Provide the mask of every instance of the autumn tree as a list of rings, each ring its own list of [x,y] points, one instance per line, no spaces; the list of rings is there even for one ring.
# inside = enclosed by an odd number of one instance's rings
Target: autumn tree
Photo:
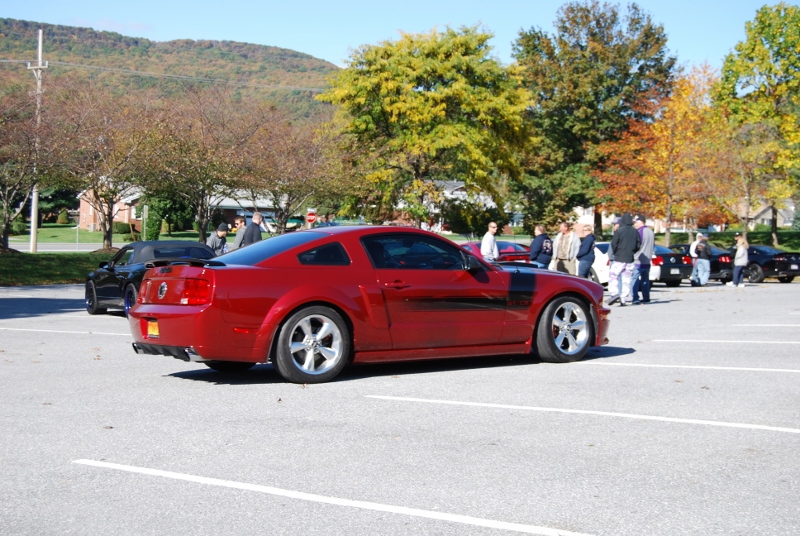
[[[629,127],[619,140],[600,143],[597,148],[600,163],[593,173],[604,187],[599,194],[606,198],[605,208],[616,213],[643,211],[647,214],[670,222],[683,218],[692,221],[709,218],[719,221],[719,205],[707,202],[704,188],[696,179],[693,166],[703,163],[691,161],[702,134],[708,134],[703,126],[711,105],[709,91],[717,78],[707,65],[695,69],[688,75],[678,77],[674,84],[672,94],[659,100],[644,101],[640,105],[652,108],[640,115],[656,119],[630,119]],[[665,238],[666,244],[670,245],[670,231],[668,226]]]
[[[280,115],[276,115],[271,122],[262,126],[255,134],[245,150],[243,165],[243,177],[239,184],[240,191],[247,193],[254,207],[260,197],[270,200],[279,234],[283,232],[289,219],[300,211],[305,211],[309,201],[322,194],[335,194],[343,185],[341,171],[337,158],[335,134],[324,126],[311,123],[293,123]]]
[[[676,60],[668,54],[666,33],[661,25],[656,24],[635,4],[630,4],[624,14],[616,5],[591,0],[584,2],[570,2],[560,8],[552,35],[538,28],[522,31],[514,46],[514,56],[524,71],[525,82],[533,95],[533,106],[528,110],[527,121],[540,136],[529,154],[526,173],[519,188],[531,219],[551,221],[569,213],[574,206],[598,206],[604,201],[599,192],[600,186],[591,173],[602,156],[595,150],[599,144],[619,139],[628,129],[631,120],[651,119],[651,109],[640,104],[646,100],[661,99],[668,94]],[[600,233],[601,211],[595,209],[595,228]]]
[[[105,248],[112,248],[113,223],[121,208],[120,201],[137,192],[137,181],[153,144],[148,143],[156,126],[163,116],[160,104],[152,92],[125,93],[119,96],[98,88],[93,81],[61,80],[66,83],[51,95],[50,117],[55,131],[53,136],[57,144],[52,172],[66,181],[66,185],[79,191],[97,214]]]
[[[777,211],[791,192],[798,193],[797,175],[800,170],[800,68],[800,7],[783,3],[772,6],[765,6],[758,10],[754,20],[746,23],[746,39],[735,46],[734,51],[725,58],[721,80],[716,92],[716,101],[730,112],[729,117],[733,124],[742,128],[740,136],[750,140],[756,132],[759,143],[747,144],[751,162],[760,162],[764,167],[756,173],[763,178],[770,177],[768,187],[761,193],[772,208],[772,223],[773,241],[777,246]],[[757,147],[764,151],[761,155],[751,154]]]
[[[188,86],[183,98],[170,101],[171,114],[169,121],[160,124],[156,135],[151,139],[154,150],[142,177],[141,183],[150,195],[161,197],[178,196],[193,210],[200,241],[205,242],[208,225],[214,212],[225,198],[234,196],[243,178],[243,165],[245,148],[264,125],[270,121],[272,108],[266,103],[238,95],[230,88],[215,86],[204,88]]]
[[[34,100],[23,87],[11,86],[0,93],[0,210],[0,249],[7,249],[11,222],[20,216],[25,205],[30,196],[33,186],[40,178],[36,173],[36,166],[39,154],[37,147],[37,136],[43,132],[36,124]]]
[[[331,80],[331,89],[319,96],[320,100],[338,105],[345,116],[345,133],[352,137],[359,151],[354,166],[363,170],[369,189],[363,201],[376,207],[377,214],[388,214],[401,203],[419,220],[425,216],[429,198],[437,195],[435,180],[462,180],[469,186],[497,196],[497,178],[517,175],[519,168],[519,149],[525,141],[522,113],[529,103],[529,95],[521,86],[517,68],[505,68],[491,56],[490,35],[475,28],[448,29],[421,34],[403,34],[399,40],[363,46],[353,53],[346,67]]]

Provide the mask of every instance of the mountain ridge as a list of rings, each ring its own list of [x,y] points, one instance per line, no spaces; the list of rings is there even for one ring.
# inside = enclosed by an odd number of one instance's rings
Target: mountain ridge
[[[57,25],[4,18],[0,18],[0,60],[7,60],[0,67],[10,79],[30,76],[12,62],[23,60],[35,61],[38,42],[38,29],[44,30],[43,59],[52,63],[48,70],[55,76],[70,69],[99,68],[133,71],[143,80],[129,85],[146,87],[153,82],[146,81],[148,74],[231,82],[243,86],[261,87],[261,94],[303,115],[322,105],[313,100],[313,95],[327,87],[326,78],[340,69],[336,65],[304,53],[274,46],[228,41],[182,39],[162,42],[84,27]]]

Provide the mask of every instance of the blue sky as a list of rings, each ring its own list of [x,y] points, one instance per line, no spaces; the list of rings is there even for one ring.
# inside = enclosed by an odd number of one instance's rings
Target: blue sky
[[[227,40],[276,46],[306,53],[342,66],[352,50],[362,45],[397,39],[400,32],[418,33],[437,28],[480,25],[495,35],[491,42],[496,57],[506,64],[511,61],[511,45],[521,30],[538,27],[551,32],[558,8],[565,3],[560,0],[402,0],[398,2],[348,0],[323,1],[313,0],[298,1],[244,0],[211,1],[205,0],[137,0],[130,2],[85,0],[63,1],[40,0],[24,2],[20,0],[0,0],[0,17],[113,31],[129,36],[161,41],[180,39]],[[745,35],[745,22],[753,19],[757,10],[767,3],[762,0],[639,0],[638,4],[651,14],[654,21],[663,25],[669,38],[669,48],[682,64],[689,66],[707,62],[714,68],[721,67],[723,58]],[[37,44],[31,43],[32,59]]]

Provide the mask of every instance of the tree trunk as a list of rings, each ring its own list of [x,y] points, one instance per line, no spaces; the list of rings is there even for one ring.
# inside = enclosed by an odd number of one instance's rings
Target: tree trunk
[[[594,208],[594,234],[599,237],[603,236],[602,219],[602,214],[600,206],[596,205]]]
[[[777,221],[778,215],[778,211],[774,203],[771,208],[771,229],[773,246],[777,248],[779,245],[779,241],[777,232],[778,228]]]

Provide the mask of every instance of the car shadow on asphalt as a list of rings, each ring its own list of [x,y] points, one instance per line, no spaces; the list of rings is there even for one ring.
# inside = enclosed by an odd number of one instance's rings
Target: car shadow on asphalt
[[[26,318],[55,314],[60,314],[85,311],[85,304],[83,299],[36,298],[34,297],[22,297],[18,298],[6,298],[0,299],[0,320]]]
[[[443,359],[407,362],[359,364],[346,367],[332,382],[356,381],[374,377],[411,376],[409,375],[508,367],[529,366],[543,363],[535,355],[506,355],[479,357]],[[277,372],[271,364],[255,365],[249,370],[242,372],[220,372],[209,369],[199,369],[172,373],[167,376],[188,380],[205,382],[216,385],[254,385],[287,383]],[[634,353],[635,349],[604,346],[590,349],[583,361],[623,356]],[[569,366],[569,363],[558,366]]]

